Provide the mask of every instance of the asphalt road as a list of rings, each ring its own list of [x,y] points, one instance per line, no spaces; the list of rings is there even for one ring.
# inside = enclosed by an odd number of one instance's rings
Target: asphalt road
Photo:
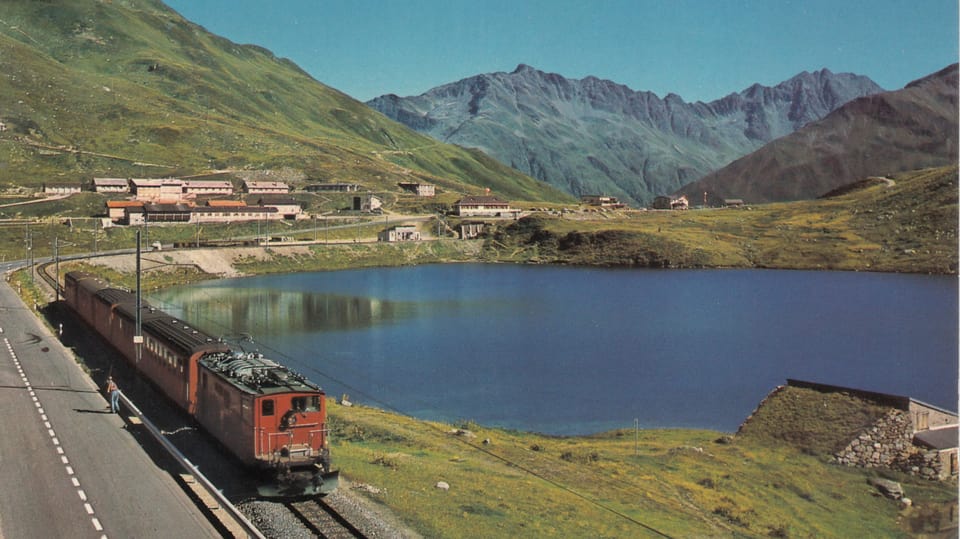
[[[2,279],[0,291],[0,445],[0,538],[116,537],[171,538],[222,536],[184,491],[171,472],[164,468],[139,445],[135,433],[127,429],[121,417],[109,412],[106,398],[76,363],[72,355]],[[7,270],[7,264],[0,264],[0,271]]]

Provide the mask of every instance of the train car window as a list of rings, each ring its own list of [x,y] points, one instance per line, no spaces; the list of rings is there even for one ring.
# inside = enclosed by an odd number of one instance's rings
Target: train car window
[[[314,412],[319,410],[319,398],[315,396],[309,397],[303,396],[305,397],[294,397],[292,400],[292,408],[302,412]]]
[[[275,404],[273,400],[262,400],[262,409],[261,416],[273,416],[275,413]]]

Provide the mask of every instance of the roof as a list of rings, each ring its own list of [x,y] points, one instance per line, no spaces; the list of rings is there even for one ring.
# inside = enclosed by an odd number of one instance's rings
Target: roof
[[[279,194],[275,195],[263,195],[256,200],[256,204],[261,205],[299,205],[300,202],[289,196]]]
[[[135,179],[130,179],[130,183],[137,187],[146,187],[151,186],[156,187],[164,185],[181,185],[184,183],[182,180],[174,178],[154,179]]]
[[[195,207],[190,210],[194,213],[211,214],[220,213],[241,212],[250,214],[255,213],[265,214],[278,212],[277,208],[273,206],[248,206],[239,204],[233,205],[216,205]]]
[[[502,200],[495,196],[481,196],[469,195],[464,197],[456,203],[457,205],[468,204],[495,205],[501,205],[508,204],[508,202]]]
[[[128,180],[124,178],[94,178],[93,182],[96,185],[109,185],[122,186],[126,187],[128,184]]]
[[[257,352],[247,352],[233,351],[205,355],[200,361],[201,365],[209,369],[233,385],[251,394],[269,394],[293,391],[315,392],[321,390],[318,386],[301,375],[274,361],[267,358]]]
[[[280,188],[287,189],[290,187],[285,182],[275,181],[252,181],[248,180],[243,183],[249,188]]]
[[[233,186],[232,182],[224,180],[188,180],[183,183],[188,188],[228,188],[232,190]]]
[[[205,204],[210,207],[239,207],[246,206],[246,203],[243,201],[229,200],[210,200]]]
[[[140,320],[143,332],[182,352],[189,354],[206,350],[213,351],[224,350],[228,347],[217,339],[199,330],[190,327],[187,323],[153,307],[146,301],[141,300]],[[116,312],[131,321],[135,321],[137,317],[136,300],[136,293],[116,288],[105,288],[98,291],[95,295],[106,303],[115,305]]]
[[[106,204],[108,208],[117,208],[138,207],[142,207],[145,203],[142,201],[118,200],[120,201],[107,201]]]
[[[915,433],[914,440],[922,445],[938,450],[949,449],[958,447],[958,426],[954,425],[949,427],[928,430]]]
[[[144,207],[147,212],[152,213],[183,213],[191,211],[191,207],[184,204],[171,204],[162,203],[158,204],[145,204]]]

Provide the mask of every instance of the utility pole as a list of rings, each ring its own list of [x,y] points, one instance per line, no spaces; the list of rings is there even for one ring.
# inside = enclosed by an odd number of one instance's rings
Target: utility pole
[[[59,241],[58,236],[55,236],[54,245],[55,274],[55,302],[59,301],[60,297],[60,275],[59,264],[60,260],[59,253]]]
[[[34,263],[34,253],[32,243],[32,233],[29,229],[29,225],[27,225],[27,257],[29,261],[30,269],[30,276],[31,284],[34,280],[34,271],[33,267]]]
[[[141,314],[142,307],[141,284],[141,244],[140,231],[138,230],[136,236],[136,320],[135,334],[133,340],[136,350],[136,355],[135,362],[138,364],[142,356],[142,343],[143,343]]]
[[[634,421],[635,427],[635,456],[639,456],[639,419],[635,417]]]

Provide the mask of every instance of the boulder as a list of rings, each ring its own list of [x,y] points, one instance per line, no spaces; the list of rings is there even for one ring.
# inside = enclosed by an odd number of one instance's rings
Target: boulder
[[[874,478],[869,480],[868,480],[871,485],[877,488],[878,491],[886,497],[891,499],[898,500],[902,499],[904,495],[903,489],[901,484],[895,481]]]

